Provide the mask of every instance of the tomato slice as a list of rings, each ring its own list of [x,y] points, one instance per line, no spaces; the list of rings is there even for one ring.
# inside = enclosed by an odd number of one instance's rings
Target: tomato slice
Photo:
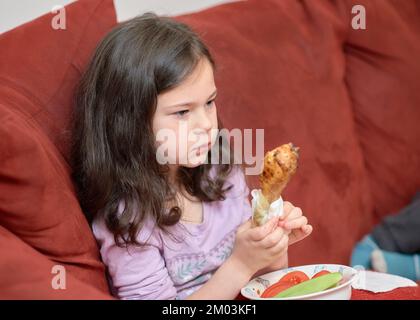
[[[312,279],[319,277],[323,275],[331,273],[332,272],[330,272],[326,270],[323,270],[319,272],[312,276]]]
[[[272,285],[265,290],[261,296],[263,298],[268,298],[273,297],[279,293],[291,287],[304,281],[310,280],[309,279],[309,278],[304,272],[298,271],[293,271],[288,273],[284,276],[277,282]]]
[[[266,289],[261,296],[261,298],[269,298],[273,297],[279,293],[295,285],[290,282],[285,282],[279,281],[277,282]]]
[[[309,280],[309,278],[304,272],[300,271],[293,271],[288,273],[279,280],[282,282],[289,282],[295,285],[305,281]]]

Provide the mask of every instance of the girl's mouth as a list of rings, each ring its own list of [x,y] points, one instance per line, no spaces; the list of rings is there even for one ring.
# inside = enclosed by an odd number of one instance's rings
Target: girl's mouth
[[[204,144],[193,149],[193,153],[194,152],[197,154],[203,154],[203,153],[208,151],[211,147],[211,142],[207,142],[209,143]]]

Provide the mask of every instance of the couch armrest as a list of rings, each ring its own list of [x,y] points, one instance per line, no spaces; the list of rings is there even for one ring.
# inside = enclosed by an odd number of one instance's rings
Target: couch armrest
[[[97,289],[82,282],[66,272],[66,289],[54,289],[52,286],[52,280],[57,275],[52,273],[53,266],[57,264],[28,245],[15,235],[0,225],[0,299],[112,299],[112,296],[104,293]]]

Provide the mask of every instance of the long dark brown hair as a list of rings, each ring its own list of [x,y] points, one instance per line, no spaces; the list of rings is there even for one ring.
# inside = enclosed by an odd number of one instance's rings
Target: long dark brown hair
[[[159,16],[149,12],[118,25],[100,42],[78,86],[73,117],[71,161],[73,171],[72,175],[82,209],[90,222],[99,215],[104,219],[107,227],[113,234],[117,245],[140,244],[136,238],[148,215],[152,216],[158,227],[164,230],[178,223],[182,213],[179,206],[175,205],[167,213],[165,203],[176,198],[176,193],[169,183],[168,167],[157,163],[155,139],[152,128],[152,121],[156,108],[158,95],[177,86],[192,72],[202,57],[208,60],[215,70],[215,63],[208,49],[195,32],[185,24],[168,17]],[[216,164],[206,163],[193,168],[179,167],[177,178],[188,193],[203,201],[224,200],[226,191],[231,187],[223,188],[226,180],[233,168],[232,151],[229,164]],[[125,207],[121,215],[117,214],[120,199],[124,201]],[[210,174],[210,168],[215,167],[214,178]],[[219,135],[218,142],[221,146],[223,137]],[[219,130],[222,125],[219,118]]]

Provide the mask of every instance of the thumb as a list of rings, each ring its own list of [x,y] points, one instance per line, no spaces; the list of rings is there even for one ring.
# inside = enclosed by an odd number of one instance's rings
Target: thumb
[[[237,233],[240,233],[251,228],[252,226],[252,220],[250,217],[249,219],[240,225],[237,230]]]
[[[259,241],[263,239],[270,233],[275,229],[278,223],[278,217],[274,217],[264,224],[264,225],[256,227],[251,230],[252,234],[251,235],[253,240],[255,241]]]

